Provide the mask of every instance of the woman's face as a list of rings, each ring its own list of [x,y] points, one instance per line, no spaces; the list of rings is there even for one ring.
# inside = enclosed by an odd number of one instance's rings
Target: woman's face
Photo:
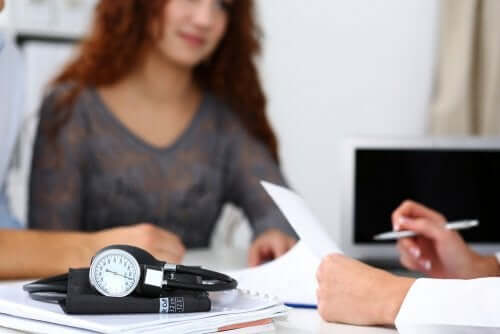
[[[209,57],[214,52],[225,33],[229,18],[229,9],[232,4],[233,0],[168,0],[165,7],[163,33],[157,43],[156,48],[162,55],[178,65],[190,67],[194,67]]]

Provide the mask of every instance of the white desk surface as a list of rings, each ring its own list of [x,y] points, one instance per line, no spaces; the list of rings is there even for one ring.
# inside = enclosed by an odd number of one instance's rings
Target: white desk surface
[[[285,320],[276,321],[276,333],[299,334],[313,333],[324,334],[328,333],[343,334],[394,334],[398,332],[393,328],[373,327],[363,327],[328,323],[322,320],[316,310],[304,309],[291,309],[288,318]],[[223,271],[244,268],[246,264],[246,252],[239,249],[219,249],[215,250],[202,250],[188,251],[182,264],[193,265],[202,265],[206,268]],[[20,332],[0,327],[0,333],[12,334]]]

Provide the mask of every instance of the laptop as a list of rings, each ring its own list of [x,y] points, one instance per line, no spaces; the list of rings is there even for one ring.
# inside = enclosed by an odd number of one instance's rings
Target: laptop
[[[397,267],[399,255],[395,247],[395,241],[373,241],[373,235],[392,230],[391,213],[406,199],[414,200],[443,213],[448,220],[479,219],[480,227],[460,232],[465,239],[473,248],[482,253],[492,253],[500,251],[500,137],[493,138],[461,137],[459,138],[425,138],[407,139],[357,138],[346,140],[343,146],[343,176],[341,241],[343,248],[347,254],[375,265],[386,268]]]

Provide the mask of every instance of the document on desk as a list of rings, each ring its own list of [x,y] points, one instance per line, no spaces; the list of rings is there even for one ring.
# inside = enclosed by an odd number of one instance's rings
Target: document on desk
[[[496,277],[467,280],[445,279],[418,279],[413,285],[407,295],[396,318],[395,324],[400,334],[415,334],[419,333],[434,334],[448,334],[465,333],[469,334],[482,333],[500,333],[500,278]]]
[[[281,257],[275,260],[254,268],[250,268],[228,273],[237,280],[240,288],[251,291],[259,291],[259,293],[277,297],[286,304],[303,305],[316,305],[316,295],[317,283],[315,277],[316,271],[320,263],[320,259],[312,253],[301,240],[291,250]]]
[[[288,252],[280,258],[260,266],[228,273],[237,279],[241,288],[263,292],[278,297],[288,305],[312,306],[316,305],[316,291],[317,287],[316,272],[322,257],[331,253],[341,253],[340,249],[328,236],[319,222],[307,206],[303,199],[293,192],[285,188],[266,182],[262,182],[263,186],[300,237],[300,241]]]
[[[27,282],[15,282],[13,283],[0,283],[0,326],[35,333],[64,333],[73,334],[91,331],[98,333],[175,333],[199,333],[216,332],[220,328],[227,326],[246,323],[264,319],[271,319],[285,315],[287,311],[285,306],[277,300],[262,295],[250,294],[241,290],[233,290],[235,294],[230,299],[212,300],[212,310],[208,312],[177,314],[145,314],[89,315],[69,315],[64,313],[59,305],[40,302],[31,299],[21,286]]]

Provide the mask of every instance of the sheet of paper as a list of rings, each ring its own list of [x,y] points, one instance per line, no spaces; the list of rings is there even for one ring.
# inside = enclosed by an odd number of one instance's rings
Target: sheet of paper
[[[291,225],[299,236],[302,241],[307,245],[315,255],[321,258],[330,253],[342,253],[340,249],[330,238],[318,220],[313,214],[303,199],[295,193],[290,190],[265,181],[260,181],[264,188],[271,197]]]
[[[331,240],[319,222],[307,206],[303,199],[293,192],[285,188],[263,181],[261,183],[283,214],[299,236],[300,240],[290,251],[283,256],[275,260],[257,267],[228,273],[237,279],[241,288],[265,293],[280,298],[283,302],[291,304],[301,304],[316,305],[316,291],[317,287],[316,272],[322,257],[328,254],[341,252],[337,245]]]
[[[0,314],[0,333],[3,333],[2,328],[7,328],[19,331],[30,333],[47,333],[70,334],[87,334],[90,332],[87,330],[71,327],[58,325],[51,323],[12,316]]]
[[[257,291],[262,294],[266,294],[277,297],[282,301],[286,303],[316,305],[316,291],[317,287],[316,272],[321,259],[312,253],[302,240],[301,240],[288,252],[280,258],[257,267],[227,273],[237,279],[240,288],[252,291]]]
[[[424,333],[428,334],[485,333],[500,333],[500,278],[482,278],[470,280],[434,279],[419,279],[413,284],[402,305],[395,322],[397,328],[400,334]]]

